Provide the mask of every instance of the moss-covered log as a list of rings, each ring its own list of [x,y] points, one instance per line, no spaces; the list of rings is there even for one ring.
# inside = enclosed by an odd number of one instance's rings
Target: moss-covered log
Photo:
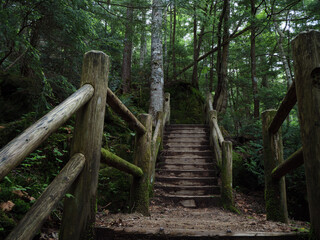
[[[273,170],[271,175],[274,180],[278,180],[282,177],[286,175],[286,174],[302,165],[304,162],[303,154],[303,150],[302,147],[294,153],[285,161],[274,169]]]
[[[283,149],[281,133],[281,127],[276,134],[269,133],[269,126],[276,113],[276,110],[267,110],[262,113],[262,125],[264,152],[264,162],[265,184],[265,197],[267,217],[268,220],[278,221],[287,223],[288,221],[287,203],[286,198],[285,181],[284,177],[277,181],[272,179],[271,173],[273,169],[283,162]]]
[[[115,168],[119,170],[130,174],[136,177],[142,177],[143,175],[143,171],[138,167],[110,152],[103,148],[101,148],[101,154],[102,158],[101,160],[110,166]]]
[[[222,144],[222,154],[221,175],[221,197],[222,205],[223,205],[225,209],[233,210],[234,208],[234,203],[232,189],[232,143],[229,141],[224,141]]]
[[[58,239],[65,240],[94,239],[95,232],[94,229],[96,210],[96,198],[98,183],[98,177],[100,164],[102,140],[103,135],[104,121],[106,105],[106,97],[108,84],[109,62],[109,57],[101,51],[90,51],[85,54],[83,62],[81,80],[81,85],[90,84],[94,87],[94,95],[86,105],[77,112],[73,140],[71,147],[71,154],[80,152],[85,156],[86,160],[83,170],[71,187],[69,192],[75,197],[65,199],[64,205],[62,225]]]
[[[43,223],[53,210],[59,202],[64,196],[71,185],[77,177],[83,168],[85,162],[85,158],[83,154],[77,152],[70,160],[66,165],[33,205],[28,212],[15,228],[5,240],[28,240],[32,239],[36,235]]]
[[[320,193],[319,189],[320,183],[320,31],[308,31],[300,34],[292,41],[292,45],[294,64],[294,68],[296,83],[296,89],[299,112],[299,118],[303,149],[304,163],[306,178],[308,197],[312,237],[312,239],[320,239]]]
[[[136,131],[140,134],[144,134],[146,131],[145,127],[141,123],[131,112],[121,101],[108,87],[107,94],[107,103],[112,109],[115,112],[126,121],[128,122],[130,128]]]
[[[140,121],[146,128],[146,133],[142,134],[136,134],[134,157],[134,164],[140,168],[141,168],[144,174],[141,178],[134,177],[131,188],[131,197],[130,201],[131,209],[144,215],[150,215],[149,210],[149,191],[151,155],[152,121],[152,116],[148,114],[142,114],[138,117]]]

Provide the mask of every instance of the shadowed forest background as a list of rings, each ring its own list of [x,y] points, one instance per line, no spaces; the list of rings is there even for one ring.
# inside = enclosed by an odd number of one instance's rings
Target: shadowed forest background
[[[160,48],[162,74],[164,81],[164,91],[171,93],[171,123],[204,123],[203,109],[205,93],[212,92],[214,96],[214,106],[219,113],[219,121],[225,137],[233,142],[233,186],[238,192],[264,192],[263,153],[260,112],[272,108],[276,109],[294,80],[290,42],[298,33],[312,29],[320,30],[320,1],[316,0],[249,0],[236,1],[208,0],[195,1],[177,0],[111,0],[102,1],[86,0],[34,0],[22,1],[2,0],[0,6],[0,149],[27,127],[69,96],[79,87],[83,54],[92,49],[103,51],[110,56],[111,62],[109,77],[109,87],[134,114],[148,112],[150,108],[150,99],[154,93],[149,89],[155,78],[152,68],[151,32],[159,32],[158,41]],[[0,238],[7,235],[69,159],[69,149],[74,127],[73,117],[0,183]],[[128,204],[130,185],[128,176],[102,163],[99,178],[98,208],[113,212],[130,211]],[[103,145],[108,150],[131,162],[135,135],[124,122],[107,107],[105,118]],[[303,165],[286,177],[289,215],[292,219],[309,220],[304,171]],[[285,159],[302,146],[296,106],[291,112],[282,129]],[[46,223],[48,227],[57,225],[61,219],[62,202]],[[160,12],[159,26],[152,23],[152,8],[157,8]]]

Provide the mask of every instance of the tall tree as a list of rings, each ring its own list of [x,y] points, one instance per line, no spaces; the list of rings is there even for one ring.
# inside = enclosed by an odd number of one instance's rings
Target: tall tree
[[[140,39],[140,55],[139,64],[141,69],[144,66],[145,62],[145,57],[147,53],[147,42],[146,25],[146,9],[142,9],[142,27]]]
[[[158,111],[163,111],[163,103],[164,95],[163,91],[164,81],[163,62],[162,29],[162,9],[163,5],[162,0],[153,0],[152,5],[152,11],[151,34],[151,73],[150,96],[150,101],[149,112],[153,117],[154,121]]]
[[[131,86],[131,67],[132,51],[133,23],[133,11],[132,2],[130,2],[128,8],[127,6],[126,19],[127,17],[126,25],[123,54],[122,69],[122,86],[123,84],[122,92],[127,94],[130,90]]]
[[[252,25],[251,32],[250,40],[251,44],[250,56],[251,62],[251,77],[253,93],[254,112],[254,116],[255,118],[259,118],[259,108],[258,89],[258,81],[256,75],[256,27],[255,20],[257,8],[255,6],[255,0],[250,0],[251,8],[251,27]]]
[[[227,80],[228,82],[227,75],[228,62],[229,46],[229,40],[230,36],[229,32],[230,2],[229,0],[224,0],[223,10],[221,14],[218,27],[218,49],[217,64],[217,68],[218,82],[214,97],[213,108],[220,112],[226,111],[228,94],[227,89]],[[221,32],[222,20],[223,22],[223,37],[221,43]],[[222,47],[222,43],[227,43],[225,44]]]

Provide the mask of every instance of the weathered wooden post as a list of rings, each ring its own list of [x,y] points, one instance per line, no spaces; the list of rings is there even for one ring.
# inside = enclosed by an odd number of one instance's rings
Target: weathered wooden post
[[[222,154],[221,175],[221,198],[222,204],[225,209],[234,210],[234,203],[232,191],[232,142],[228,141],[223,141],[222,144]]]
[[[302,138],[304,163],[305,169],[308,197],[311,227],[311,239],[320,239],[320,193],[319,189],[320,183],[320,31],[310,31],[299,34],[292,42],[296,90],[299,112],[300,129]]]
[[[149,114],[141,114],[138,118],[143,125],[144,125],[146,129],[146,133],[142,134],[138,134],[136,135],[134,155],[134,164],[142,169],[143,172],[143,176],[139,178],[134,176],[131,188],[131,209],[144,215],[149,215],[149,185],[150,187],[149,180],[150,176],[151,152],[152,125],[152,116]]]
[[[219,167],[221,167],[222,159],[221,148],[219,144],[219,138],[217,130],[215,126],[216,125],[217,125],[217,111],[215,110],[210,110],[209,113],[209,117],[210,133],[210,144],[214,149],[214,151],[217,163]],[[215,123],[216,121],[216,124]]]
[[[286,199],[285,178],[283,177],[279,180],[273,180],[271,175],[273,169],[283,162],[283,148],[281,132],[281,127],[277,133],[273,134],[269,132],[269,127],[276,113],[276,110],[267,110],[262,113],[262,125],[264,152],[264,162],[265,184],[265,200],[266,204],[267,220],[279,221],[287,223],[288,221],[287,203]]]
[[[85,157],[86,161],[83,169],[79,176],[70,189],[70,193],[74,196],[65,199],[62,224],[59,238],[65,240],[94,239],[94,231],[96,208],[96,195],[98,183],[98,174],[100,163],[101,150],[105,111],[106,99],[108,83],[109,57],[101,51],[90,51],[85,54],[82,67],[81,86],[85,84],[91,84],[94,88],[94,94],[90,101],[82,108],[77,113],[72,146],[71,147],[71,156],[77,153],[82,153]]]
[[[170,122],[170,117],[171,113],[170,108],[170,93],[165,93],[164,98],[164,112],[167,112],[166,119],[164,119],[164,123],[169,124]]]

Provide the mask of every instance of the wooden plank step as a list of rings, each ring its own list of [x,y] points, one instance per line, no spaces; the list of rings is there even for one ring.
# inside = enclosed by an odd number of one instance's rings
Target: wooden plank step
[[[158,198],[166,200],[164,201],[169,201],[175,204],[177,204],[181,205],[185,207],[192,207],[196,208],[209,207],[213,207],[220,206],[221,204],[221,199],[220,195],[196,195],[192,196],[186,195],[177,195],[161,194],[161,196],[155,196]]]
[[[155,195],[159,195],[157,193],[158,189],[170,195],[207,195],[220,194],[220,186],[216,185],[198,186],[181,186],[166,184],[155,183]]]
[[[216,164],[212,163],[196,163],[192,162],[180,163],[171,163],[161,162],[157,164],[157,166],[159,169],[176,170],[203,170],[216,169]]]
[[[150,227],[142,226],[138,229],[136,225],[131,227],[96,227],[96,240],[165,240],[214,240],[212,239],[219,240],[264,240],[308,240],[308,233],[292,232],[288,233],[272,232],[235,232],[227,233],[226,231],[222,232],[208,229],[208,230],[187,229],[165,228],[161,229],[158,227]]]
[[[200,186],[207,185],[217,185],[218,181],[217,177],[175,177],[169,176],[171,177],[166,176],[162,176],[156,173],[156,182],[169,183],[173,185],[180,185],[197,186],[202,185]]]
[[[158,169],[157,172],[157,174],[163,176],[182,177],[213,177],[217,176],[217,171],[213,170],[174,170]]]

